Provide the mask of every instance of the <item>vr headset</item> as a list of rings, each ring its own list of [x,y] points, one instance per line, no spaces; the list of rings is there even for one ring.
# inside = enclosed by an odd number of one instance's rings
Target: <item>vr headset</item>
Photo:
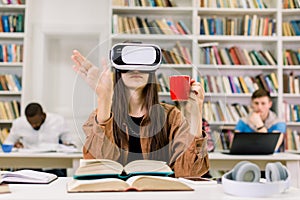
[[[119,70],[124,71],[132,70],[145,71],[156,71],[159,66],[161,62],[162,56],[161,50],[159,46],[152,44],[129,43],[118,43],[113,46],[110,52],[110,60],[113,67]]]

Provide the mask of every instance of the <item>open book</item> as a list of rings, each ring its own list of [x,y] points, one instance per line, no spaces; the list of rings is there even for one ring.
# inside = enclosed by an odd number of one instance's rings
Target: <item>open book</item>
[[[74,179],[67,184],[67,192],[95,192],[116,191],[130,191],[134,190],[141,191],[192,191],[193,189],[186,184],[181,182],[176,178],[169,177],[149,176],[134,176],[129,178],[125,181],[117,178],[93,179],[94,180],[78,180]]]
[[[112,178],[117,178],[125,180],[133,176],[141,175],[162,176],[170,176],[174,174],[170,167],[165,163],[167,162],[152,160],[139,160],[133,161],[129,163],[124,167],[119,163],[115,161],[106,159],[81,159],[79,168],[76,171],[74,175],[74,179],[89,179]]]
[[[46,184],[51,182],[56,179],[57,179],[57,175],[49,173],[36,171],[32,170],[19,170],[17,171],[12,172],[6,171],[0,171],[0,183],[29,183],[42,184]]]

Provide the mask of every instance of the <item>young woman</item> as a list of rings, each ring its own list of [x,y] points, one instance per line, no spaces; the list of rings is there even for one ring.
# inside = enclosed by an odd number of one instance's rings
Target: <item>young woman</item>
[[[193,82],[191,86],[191,91],[189,100],[186,105],[188,116],[186,119],[175,106],[164,104],[159,102],[155,72],[125,71],[114,69],[115,79],[112,78],[111,71],[104,60],[101,62],[104,69],[100,74],[100,69],[93,65],[75,49],[71,58],[75,64],[73,68],[92,88],[96,93],[98,100],[98,105],[96,110],[92,112],[87,122],[83,125],[83,129],[86,135],[86,140],[83,149],[84,158],[89,159],[98,158],[112,159],[124,164],[136,159],[149,159],[166,161],[175,173],[175,177],[190,176],[200,176],[208,172],[209,164],[207,150],[207,136],[202,130],[202,124],[200,119],[202,118],[202,107],[204,99],[204,92],[199,82]]]

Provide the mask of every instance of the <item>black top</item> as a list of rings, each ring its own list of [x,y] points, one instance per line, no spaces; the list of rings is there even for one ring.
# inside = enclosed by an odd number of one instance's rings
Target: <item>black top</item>
[[[140,139],[140,125],[143,118],[144,117],[134,117],[130,116],[130,120],[131,119],[128,125],[129,133],[129,151],[127,163],[128,162],[135,160],[139,160],[143,159],[141,146]]]

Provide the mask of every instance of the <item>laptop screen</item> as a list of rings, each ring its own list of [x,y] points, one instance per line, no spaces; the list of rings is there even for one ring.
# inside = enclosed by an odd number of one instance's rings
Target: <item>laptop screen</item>
[[[238,133],[234,133],[234,135],[232,143],[230,149],[230,154],[245,155],[260,155],[273,154],[275,150],[279,137],[281,133],[270,133],[250,132],[252,133],[236,132]]]

